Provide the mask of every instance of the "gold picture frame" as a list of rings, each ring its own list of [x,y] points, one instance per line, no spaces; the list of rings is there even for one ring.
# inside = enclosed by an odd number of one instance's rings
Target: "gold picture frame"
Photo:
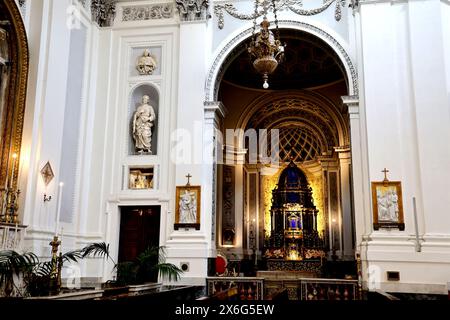
[[[201,204],[201,186],[176,186],[176,201],[175,221],[174,230],[185,229],[193,229],[200,230]]]
[[[19,8],[14,0],[5,0],[0,2],[0,21],[7,21],[1,28],[7,32],[3,32],[3,39],[7,35],[3,42],[6,41],[8,46],[7,67],[9,76],[4,89],[3,94],[0,99],[0,185],[4,186],[7,180],[12,180],[11,186],[16,190],[18,183],[19,165],[25,109],[29,63],[29,50],[25,26]],[[18,156],[13,157],[14,153]]]
[[[373,216],[373,226],[376,231],[382,228],[397,228],[401,231],[405,230],[403,207],[402,189],[401,182],[397,181],[388,181],[386,180],[381,182],[372,182],[372,194]]]

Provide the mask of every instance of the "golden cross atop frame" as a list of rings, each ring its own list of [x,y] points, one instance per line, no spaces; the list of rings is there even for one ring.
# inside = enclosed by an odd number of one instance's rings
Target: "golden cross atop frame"
[[[186,175],[186,177],[188,180],[187,184],[186,185],[186,186],[190,186],[190,180],[192,177],[193,176],[189,173],[190,174]]]
[[[384,170],[380,171],[384,173],[384,178],[383,182],[387,182],[389,181],[387,177],[387,173],[391,171],[387,170],[387,168],[384,168]]]

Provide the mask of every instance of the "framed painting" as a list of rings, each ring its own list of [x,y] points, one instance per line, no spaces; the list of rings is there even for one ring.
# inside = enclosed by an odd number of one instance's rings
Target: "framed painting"
[[[175,221],[174,230],[185,229],[193,229],[200,230],[201,190],[201,186],[184,186],[176,188],[176,207]]]
[[[381,182],[372,182],[372,197],[374,221],[373,222],[374,230],[378,230],[381,228],[397,228],[402,231],[405,229],[403,208],[402,189],[401,182],[395,181],[385,181]]]

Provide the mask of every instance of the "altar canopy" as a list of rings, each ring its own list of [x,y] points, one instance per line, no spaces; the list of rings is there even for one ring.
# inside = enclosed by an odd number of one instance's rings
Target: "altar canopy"
[[[271,228],[270,237],[266,238],[265,245],[265,258],[270,259],[278,259],[299,261],[307,259],[314,259],[321,258],[325,256],[323,239],[321,238],[317,229],[317,219],[318,211],[314,204],[312,194],[312,189],[309,185],[306,176],[296,164],[291,160],[289,164],[283,171],[280,176],[278,184],[272,192],[271,223]]]

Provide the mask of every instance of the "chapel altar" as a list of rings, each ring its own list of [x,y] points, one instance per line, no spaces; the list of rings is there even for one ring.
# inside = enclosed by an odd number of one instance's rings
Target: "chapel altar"
[[[264,259],[266,259],[267,267],[268,271],[286,271],[299,272],[306,275],[320,276],[322,272],[322,266],[325,258],[324,241],[319,234],[317,226],[317,219],[318,211],[314,203],[312,195],[312,191],[305,174],[292,160],[281,174],[277,185],[272,192],[271,223],[271,229],[270,236],[265,239]]]

